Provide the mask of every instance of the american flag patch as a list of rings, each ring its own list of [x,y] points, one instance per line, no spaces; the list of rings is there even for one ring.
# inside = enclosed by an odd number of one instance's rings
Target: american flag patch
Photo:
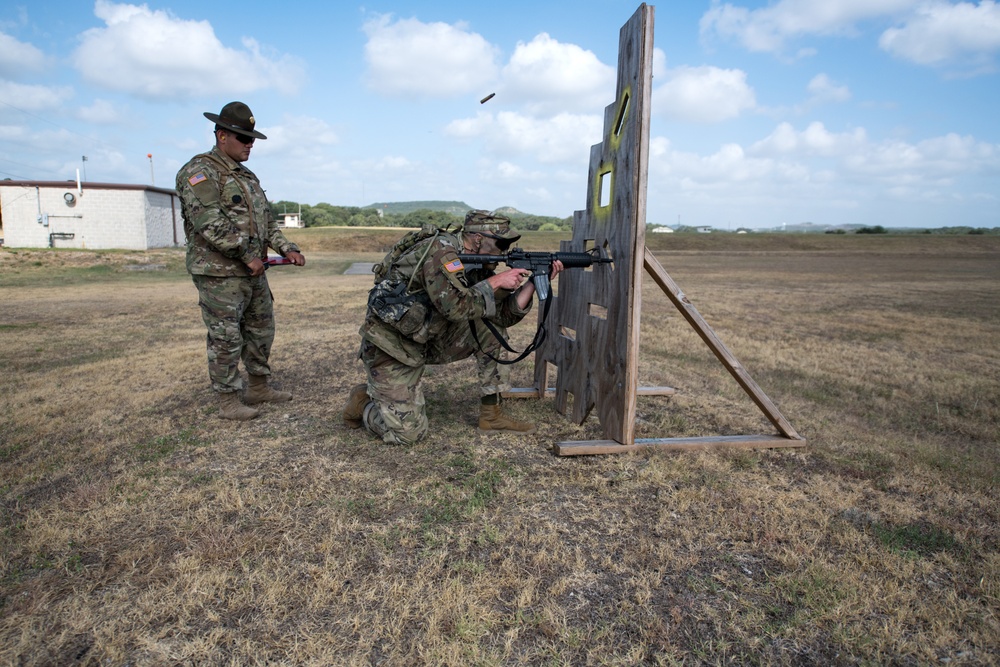
[[[193,186],[197,185],[197,184],[207,180],[207,178],[203,172],[199,172],[188,179],[190,185]]]
[[[443,265],[444,269],[450,273],[455,273],[464,269],[464,266],[459,258],[455,259]]]

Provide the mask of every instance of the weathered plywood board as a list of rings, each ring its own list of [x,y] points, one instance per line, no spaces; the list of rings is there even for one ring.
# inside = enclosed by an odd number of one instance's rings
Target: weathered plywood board
[[[585,251],[597,246],[614,260],[613,265],[599,265],[588,271],[571,270],[561,273],[548,324],[549,336],[535,356],[535,387],[548,387],[548,363],[557,367],[556,410],[581,424],[595,407],[606,436],[620,443],[631,443],[634,437],[638,371],[639,321],[645,226],[653,36],[653,8],[643,3],[620,31],[618,73],[615,102],[605,109],[603,141],[591,148],[586,210],[575,212],[573,238],[560,244],[563,251]]]

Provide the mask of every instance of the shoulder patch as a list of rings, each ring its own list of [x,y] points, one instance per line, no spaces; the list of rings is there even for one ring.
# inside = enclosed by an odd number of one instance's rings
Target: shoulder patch
[[[464,266],[459,258],[456,258],[452,260],[443,264],[443,268],[449,273],[453,274],[458,272],[464,270]]]
[[[188,179],[189,185],[194,186],[202,182],[207,180],[207,178],[203,172],[199,172],[192,176]]]

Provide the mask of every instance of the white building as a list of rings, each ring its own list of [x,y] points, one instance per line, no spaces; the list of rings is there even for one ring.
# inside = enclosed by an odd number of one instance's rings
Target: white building
[[[304,224],[299,213],[286,213],[281,213],[279,220],[277,221],[279,227],[288,228],[304,228]]]
[[[175,190],[143,185],[96,183],[79,183],[75,181],[22,181],[0,180],[0,226],[4,245],[11,247],[37,247],[140,250],[184,245],[184,235],[180,201]]]

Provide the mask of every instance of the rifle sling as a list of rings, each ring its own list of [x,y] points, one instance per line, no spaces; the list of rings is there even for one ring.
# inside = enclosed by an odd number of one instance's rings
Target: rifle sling
[[[497,341],[508,351],[519,356],[512,360],[505,360],[495,357],[483,349],[475,329],[475,320],[469,320],[470,331],[480,352],[492,360],[500,364],[511,365],[521,361],[531,353],[537,350],[545,340],[546,336],[545,322],[547,318],[552,298],[545,300],[541,319],[532,342],[520,353],[513,349],[494,325],[484,318],[481,320]]]

